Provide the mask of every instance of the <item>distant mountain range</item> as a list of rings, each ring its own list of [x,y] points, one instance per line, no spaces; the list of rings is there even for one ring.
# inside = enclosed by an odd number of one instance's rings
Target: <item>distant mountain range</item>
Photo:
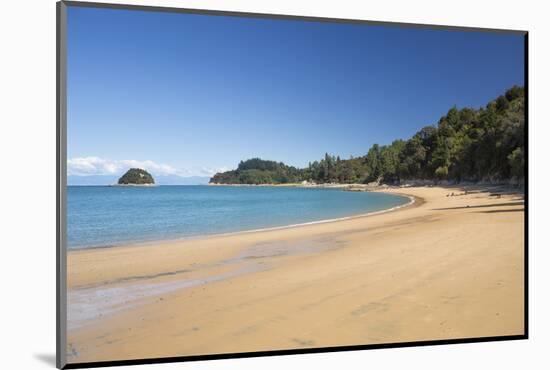
[[[118,175],[101,175],[79,176],[69,175],[67,178],[67,185],[112,185],[117,183],[120,176]],[[203,185],[208,184],[210,177],[197,176],[185,177],[164,175],[164,176],[154,176],[155,180],[155,183],[159,185]]]

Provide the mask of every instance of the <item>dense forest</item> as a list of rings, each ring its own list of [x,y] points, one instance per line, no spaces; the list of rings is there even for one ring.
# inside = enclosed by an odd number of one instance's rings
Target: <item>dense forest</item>
[[[293,183],[300,182],[305,180],[304,171],[295,167],[285,165],[285,163],[266,160],[262,160],[258,158],[255,158],[240,162],[236,170],[229,171],[221,173],[217,173],[210,179],[210,183],[229,184],[270,184]]]
[[[323,159],[309,163],[308,167],[300,169],[279,162],[262,160],[258,158],[241,161],[236,170],[216,174],[211,178],[210,183],[231,184],[280,184],[306,181],[316,183],[379,183],[396,184],[408,180],[420,180],[464,182],[478,182],[482,181],[501,182],[513,180],[519,183],[523,183],[524,173],[525,141],[524,87],[514,86],[481,109],[464,108],[460,110],[454,107],[434,125],[424,127],[408,140],[397,139],[388,145],[373,144],[364,156],[346,159],[327,154]]]

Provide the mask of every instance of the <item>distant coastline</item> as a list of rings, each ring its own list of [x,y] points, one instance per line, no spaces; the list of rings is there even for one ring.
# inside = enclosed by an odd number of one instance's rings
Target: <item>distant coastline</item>
[[[255,184],[235,184],[213,183],[209,183],[208,186],[221,187],[225,186],[234,187],[275,187],[284,188],[293,187],[297,188],[328,189],[340,189],[346,191],[370,191],[374,192],[379,191],[384,191],[391,187],[396,188],[401,188],[398,186],[393,186],[382,184],[357,184],[335,183],[314,183],[303,182],[299,183],[277,183]]]
[[[107,185],[105,186],[114,187],[155,187],[160,185],[153,183],[151,184],[113,184]]]

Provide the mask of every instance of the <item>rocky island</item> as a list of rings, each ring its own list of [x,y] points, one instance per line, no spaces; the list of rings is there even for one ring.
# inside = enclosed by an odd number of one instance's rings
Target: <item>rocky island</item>
[[[117,185],[138,186],[154,186],[155,182],[151,174],[144,170],[139,168],[131,168],[121,177],[119,179]]]

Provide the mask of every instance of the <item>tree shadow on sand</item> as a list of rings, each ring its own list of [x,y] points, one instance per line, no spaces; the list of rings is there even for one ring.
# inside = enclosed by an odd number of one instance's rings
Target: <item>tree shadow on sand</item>
[[[522,212],[525,210],[522,208],[520,209],[511,209],[497,210],[479,211],[479,213],[501,213],[518,212]]]
[[[440,208],[436,208],[432,210],[445,210],[464,209],[485,208],[491,207],[512,206],[523,206],[525,202],[521,201],[516,202],[499,203],[483,205],[471,206],[460,206],[456,207]]]

